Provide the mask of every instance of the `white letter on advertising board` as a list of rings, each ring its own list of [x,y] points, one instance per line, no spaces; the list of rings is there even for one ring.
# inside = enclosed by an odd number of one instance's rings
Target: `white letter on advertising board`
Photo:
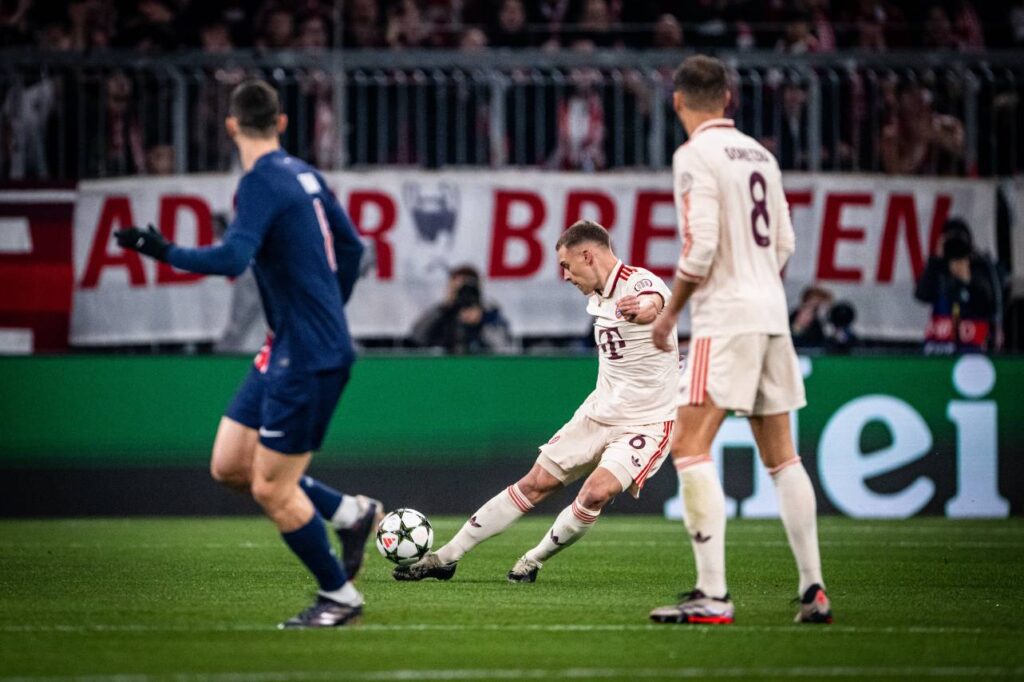
[[[954,400],[948,404],[947,417],[956,427],[957,492],[946,504],[946,514],[951,517],[1003,518],[1009,515],[1009,502],[998,493],[998,411],[996,401],[976,401]],[[996,375],[992,362],[984,356],[966,356],[958,360],[953,371],[953,383],[958,392],[969,398],[981,398],[988,394],[995,385]]]
[[[853,517],[866,518],[907,518],[919,512],[934,495],[934,482],[923,475],[901,491],[890,493],[879,493],[872,490],[864,483],[869,479],[893,471],[925,456],[932,445],[932,435],[923,418],[907,403],[891,396],[870,395],[848,402],[829,420],[822,434],[818,454],[819,475],[824,490],[837,509]],[[871,422],[881,422],[891,434],[893,444],[870,453],[862,452],[860,446],[862,431]]]

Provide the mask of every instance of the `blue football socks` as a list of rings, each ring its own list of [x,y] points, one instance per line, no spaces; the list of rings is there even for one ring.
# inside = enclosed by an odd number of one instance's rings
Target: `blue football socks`
[[[323,519],[331,520],[341,505],[344,495],[340,492],[324,484],[309,476],[303,476],[300,480],[299,485],[309,498],[320,515]]]
[[[287,532],[281,534],[285,542],[315,577],[322,592],[331,592],[339,589],[349,580],[336,554],[329,544],[323,519],[316,511],[309,522],[295,531]]]

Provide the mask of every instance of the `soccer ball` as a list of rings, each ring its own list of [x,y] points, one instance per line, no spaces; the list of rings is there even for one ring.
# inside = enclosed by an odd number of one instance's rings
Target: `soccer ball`
[[[381,555],[390,561],[401,566],[413,564],[423,557],[431,548],[433,541],[433,530],[427,518],[421,513],[413,509],[401,508],[386,514],[379,524],[376,536],[376,545]]]

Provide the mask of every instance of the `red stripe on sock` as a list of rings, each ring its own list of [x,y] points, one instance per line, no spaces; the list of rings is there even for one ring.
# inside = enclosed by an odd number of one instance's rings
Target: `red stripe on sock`
[[[706,462],[710,462],[713,461],[710,455],[698,455],[700,456],[695,456],[676,458],[675,463],[675,468],[679,471],[681,471],[692,466]]]
[[[571,509],[574,515],[580,520],[585,523],[590,524],[596,521],[597,516],[586,511],[574,501],[571,506]]]
[[[532,505],[520,495],[514,485],[508,487],[506,491],[515,506],[524,513],[528,512],[532,507]]]
[[[799,463],[801,461],[801,457],[798,455],[775,467],[769,469],[768,472],[770,475],[774,475],[778,473],[784,469],[795,464]]]

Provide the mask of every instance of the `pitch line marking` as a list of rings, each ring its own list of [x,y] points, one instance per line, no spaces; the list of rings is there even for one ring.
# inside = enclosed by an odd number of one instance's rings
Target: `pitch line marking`
[[[892,677],[916,679],[924,678],[1015,677],[1024,674],[1024,667],[940,666],[890,666],[886,667],[830,666],[801,666],[796,667],[640,668],[492,669],[402,669],[371,671],[305,671],[139,674],[1,677],[0,682],[256,682],[331,681],[341,679],[371,682],[394,682],[428,680],[527,679],[665,679],[777,677],[832,678]]]
[[[1020,630],[1010,629],[1001,630],[981,628],[930,626],[851,626],[835,625],[819,628],[810,628],[798,625],[764,625],[692,626],[674,628],[670,626],[653,624],[364,624],[354,627],[338,629],[337,633],[424,632],[494,631],[499,632],[616,632],[638,631],[695,632],[700,634],[738,632],[799,632],[803,634],[912,634],[1017,635]],[[231,624],[207,626],[173,625],[94,624],[90,625],[0,625],[0,633],[59,633],[63,634],[180,632],[185,633],[224,632],[277,632],[274,624]]]
[[[861,542],[840,540],[820,540],[819,545],[827,547],[868,547],[941,548],[953,547],[987,549],[1020,549],[1024,543],[1024,538],[1019,541],[984,541],[951,538],[944,540],[925,541],[917,540],[904,540]],[[209,549],[256,549],[277,548],[280,543],[266,543],[242,542],[235,543],[134,543],[131,548],[141,550],[159,550],[186,547]],[[606,540],[594,539],[586,541],[585,546],[592,547],[664,547],[667,541],[647,540]],[[749,547],[789,547],[787,540],[748,540],[740,538],[730,540],[730,546]],[[92,543],[72,542],[61,544],[65,548],[76,549],[113,547],[117,545],[102,543]],[[53,543],[22,543],[0,542],[0,548],[10,549],[29,547],[50,547]],[[684,535],[680,534],[679,538],[685,539]]]

